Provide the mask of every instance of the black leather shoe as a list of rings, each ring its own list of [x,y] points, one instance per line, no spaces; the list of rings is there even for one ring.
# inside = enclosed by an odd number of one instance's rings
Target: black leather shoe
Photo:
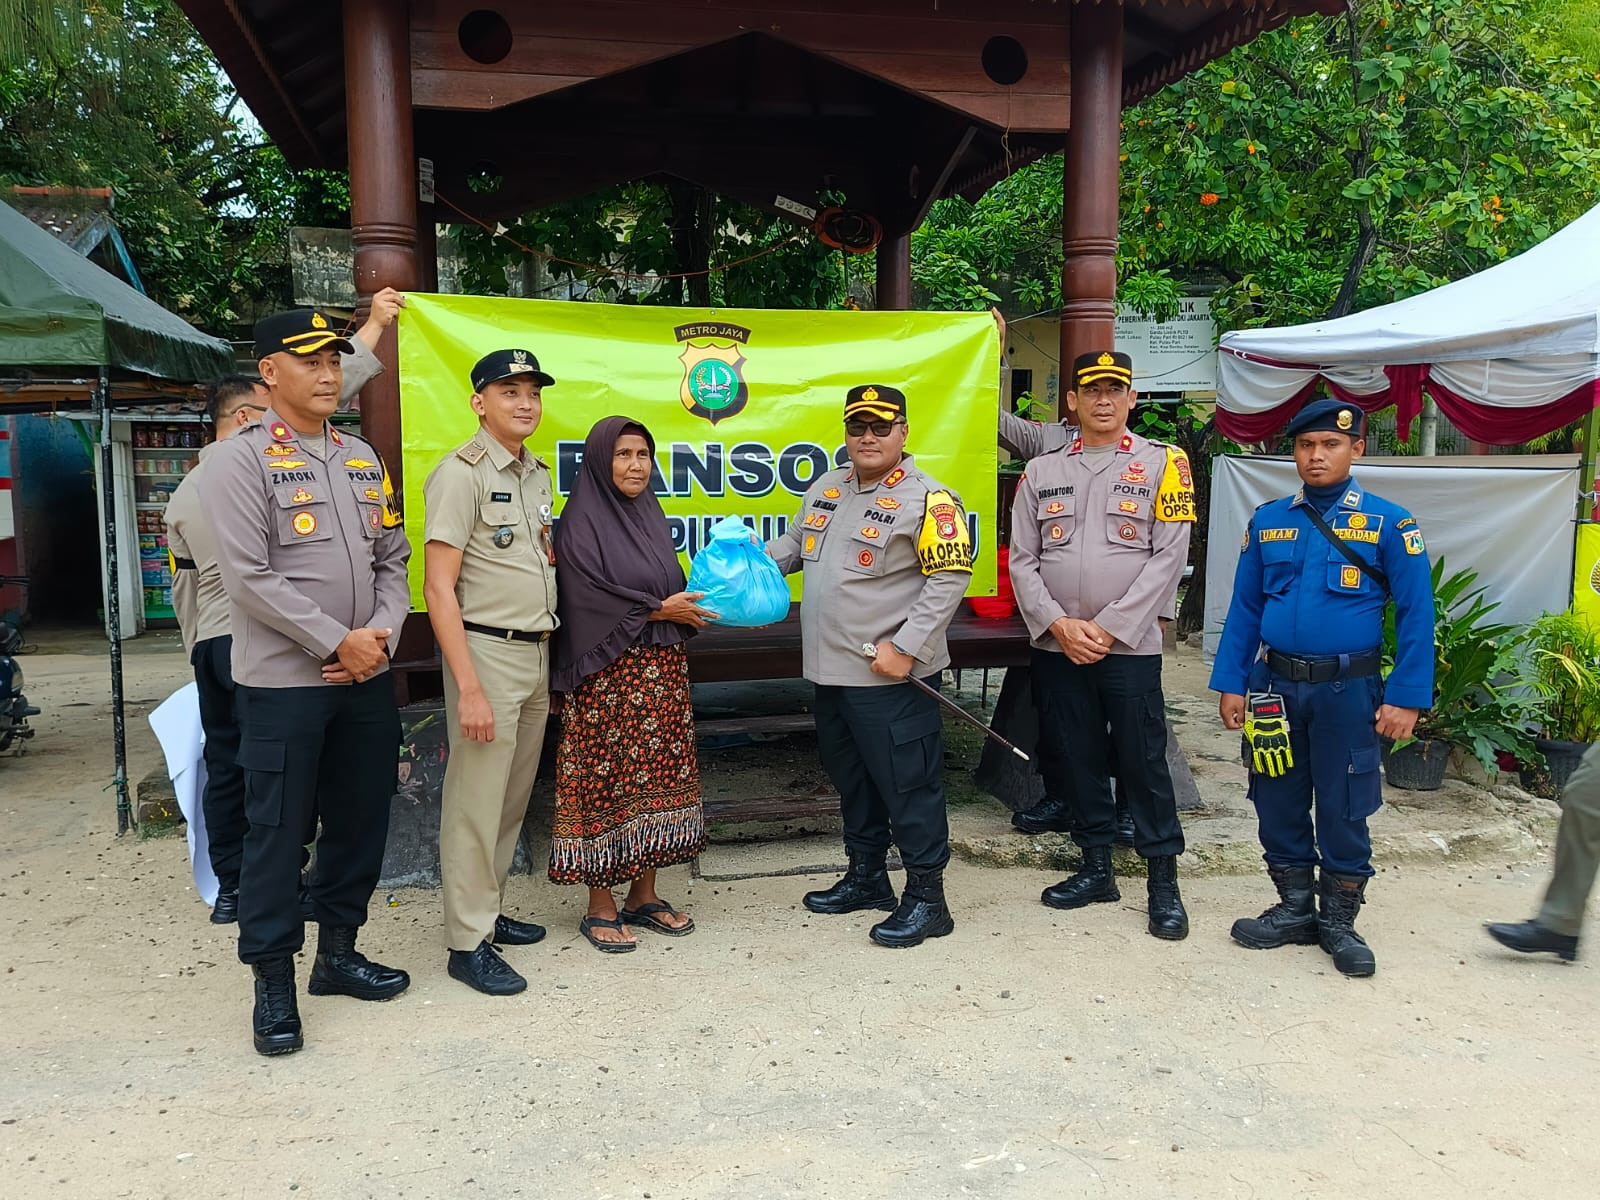
[[[1047,832],[1057,832],[1070,833],[1072,826],[1068,803],[1048,795],[1031,809],[1014,813],[1011,819],[1012,826],[1019,831],[1032,835]]]
[[[1083,862],[1079,871],[1067,879],[1044,890],[1041,895],[1041,903],[1054,908],[1071,910],[1095,903],[1109,903],[1120,901],[1120,893],[1115,883],[1110,846],[1083,849]]]
[[[364,1000],[383,1001],[399,995],[410,985],[407,972],[370,961],[355,948],[356,927],[321,925],[319,929],[318,949],[308,983],[308,993],[315,995],[345,995]]]
[[[1318,929],[1312,866],[1286,866],[1269,864],[1268,871],[1281,899],[1256,918],[1242,918],[1234,922],[1230,932],[1232,939],[1239,944],[1252,949],[1271,949],[1294,944],[1310,945],[1318,942]]]
[[[1183,940],[1189,934],[1189,921],[1182,901],[1177,879],[1176,856],[1166,855],[1147,858],[1148,931],[1152,936],[1166,940]]]
[[[890,917],[871,928],[868,935],[876,944],[891,948],[909,948],[920,944],[928,938],[945,936],[953,932],[954,922],[945,901],[941,870],[919,874],[908,873],[906,884],[901,900]]]
[[[450,976],[487,995],[504,996],[522,992],[527,986],[527,980],[511,967],[488,942],[484,941],[473,951],[450,950],[448,958],[448,972]]]
[[[835,915],[866,909],[893,910],[896,905],[896,896],[885,866],[886,856],[881,854],[873,856],[850,852],[848,872],[830,888],[806,893],[801,900],[805,908],[815,913]]]
[[[253,1040],[256,1051],[263,1055],[272,1056],[295,1052],[303,1047],[302,1025],[298,1013],[293,960],[290,956],[253,963],[255,1002],[253,1013]]]
[[[1504,946],[1523,953],[1551,952],[1567,963],[1577,959],[1578,937],[1554,933],[1531,920],[1519,923],[1486,923],[1485,928],[1491,937]]]
[[[546,928],[536,923],[520,921],[501,915],[496,918],[492,939],[494,945],[532,945],[542,940],[546,935]]]
[[[1344,975],[1354,977],[1367,977],[1375,974],[1375,957],[1365,941],[1353,928],[1364,899],[1367,877],[1332,874],[1325,869],[1321,873],[1320,886],[1319,943],[1324,951],[1329,953],[1337,970]]]
[[[229,889],[219,890],[210,915],[211,923],[220,925],[238,923],[238,892],[236,887]]]

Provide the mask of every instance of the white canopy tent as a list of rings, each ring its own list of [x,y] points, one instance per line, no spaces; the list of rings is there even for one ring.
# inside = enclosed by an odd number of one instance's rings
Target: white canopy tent
[[[1600,403],[1600,211],[1597,207],[1536,247],[1480,273],[1414,297],[1338,319],[1283,328],[1234,331],[1223,336],[1220,346],[1217,420],[1219,431],[1239,442],[1261,441],[1279,430],[1308,399],[1320,378],[1335,396],[1370,412],[1395,404],[1401,436],[1407,436],[1411,420],[1421,411],[1424,387],[1455,426],[1475,441],[1505,445],[1526,441],[1578,419]]]

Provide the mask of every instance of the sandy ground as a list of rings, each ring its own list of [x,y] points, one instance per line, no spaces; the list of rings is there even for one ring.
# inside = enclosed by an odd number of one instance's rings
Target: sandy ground
[[[1363,924],[1381,964],[1372,981],[1342,980],[1315,947],[1252,954],[1227,941],[1228,922],[1265,905],[1263,878],[1197,877],[1185,886],[1195,933],[1179,945],[1146,936],[1141,882],[1124,880],[1124,903],[1063,915],[1036,903],[1055,873],[954,864],[948,877],[957,933],[911,952],[882,951],[865,941],[866,919],[814,917],[797,906],[803,877],[715,883],[666,872],[662,890],[692,910],[700,929],[681,941],[650,937],[629,957],[600,957],[577,937],[580,896],[528,876],[512,880],[508,907],[551,924],[545,944],[507,951],[532,986],[508,1001],[483,998],[445,976],[437,893],[406,891],[375,907],[362,946],[413,973],[412,989],[390,1004],[303,997],[307,1050],[269,1061],[249,1048],[250,979],[192,891],[182,839],[115,838],[103,660],[85,652],[26,657],[30,695],[47,710],[26,756],[0,760],[0,903],[5,936],[0,994],[0,1194],[13,1197],[648,1197],[1007,1197],[1594,1196],[1593,1097],[1600,1093],[1600,972],[1587,960],[1570,967],[1504,954],[1478,930],[1481,920],[1526,915],[1547,872],[1543,861],[1390,867],[1373,883]],[[181,656],[148,639],[129,654],[129,698],[149,705],[187,677]],[[130,722],[135,779],[157,761],[146,725]]]

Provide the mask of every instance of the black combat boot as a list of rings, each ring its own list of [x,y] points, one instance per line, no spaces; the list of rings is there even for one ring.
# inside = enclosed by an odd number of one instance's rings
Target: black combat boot
[[[315,995],[345,995],[364,1000],[387,1000],[399,995],[410,985],[407,972],[370,961],[355,948],[357,926],[319,925],[318,949],[308,983],[308,993]]]
[[[895,908],[897,899],[886,868],[886,851],[873,853],[848,851],[849,866],[844,876],[828,889],[806,893],[802,901],[804,907],[813,912],[834,915],[865,909],[890,911]]]
[[[1569,962],[1577,960],[1578,937],[1560,934],[1547,929],[1534,920],[1518,923],[1487,923],[1485,927],[1490,936],[1504,946],[1523,953],[1549,952],[1557,955],[1561,960]]]
[[[211,923],[222,925],[237,923],[238,917],[238,890],[236,885],[220,888],[210,915]]]
[[[1011,819],[1012,826],[1019,831],[1032,835],[1047,832],[1071,833],[1072,825],[1068,802],[1047,795],[1030,809],[1014,813]]]
[[[1183,940],[1189,934],[1189,921],[1182,902],[1177,879],[1176,856],[1164,855],[1147,858],[1148,932],[1153,936],[1166,940]]]
[[[1118,783],[1115,796],[1115,831],[1113,841],[1113,845],[1131,848],[1135,846],[1135,827],[1130,807],[1122,787]]]
[[[1331,955],[1336,969],[1343,975],[1355,977],[1372,976],[1375,971],[1375,958],[1367,943],[1353,928],[1364,898],[1367,877],[1334,874],[1324,869],[1321,874],[1320,887],[1321,910],[1318,924],[1319,942],[1323,950]]]
[[[890,917],[870,929],[869,936],[877,944],[893,948],[904,948],[918,945],[928,938],[945,936],[953,932],[954,922],[946,903],[943,888],[943,873],[942,869],[920,873],[908,872],[905,887],[899,904]]]
[[[1318,928],[1312,867],[1268,864],[1268,872],[1281,900],[1256,917],[1236,920],[1231,929],[1231,937],[1238,943],[1251,949],[1271,949],[1293,944],[1308,945],[1318,942]]]
[[[1084,848],[1082,855],[1082,865],[1077,873],[1065,880],[1044,890],[1040,898],[1045,905],[1060,909],[1075,909],[1094,903],[1107,903],[1120,901],[1120,893],[1116,885],[1112,863],[1112,851],[1110,847]]]
[[[293,957],[281,957],[251,964],[254,977],[255,1001],[253,1013],[253,1037],[255,1050],[262,1055],[272,1056],[295,1052],[303,1047],[302,1025],[298,1012]]]

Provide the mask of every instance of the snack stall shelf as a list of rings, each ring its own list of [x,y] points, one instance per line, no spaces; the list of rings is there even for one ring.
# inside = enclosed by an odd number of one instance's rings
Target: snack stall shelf
[[[184,476],[196,465],[206,429],[199,421],[189,419],[173,423],[130,421],[131,430],[134,506],[145,621],[173,619],[171,560],[168,551],[165,518],[165,507]]]

